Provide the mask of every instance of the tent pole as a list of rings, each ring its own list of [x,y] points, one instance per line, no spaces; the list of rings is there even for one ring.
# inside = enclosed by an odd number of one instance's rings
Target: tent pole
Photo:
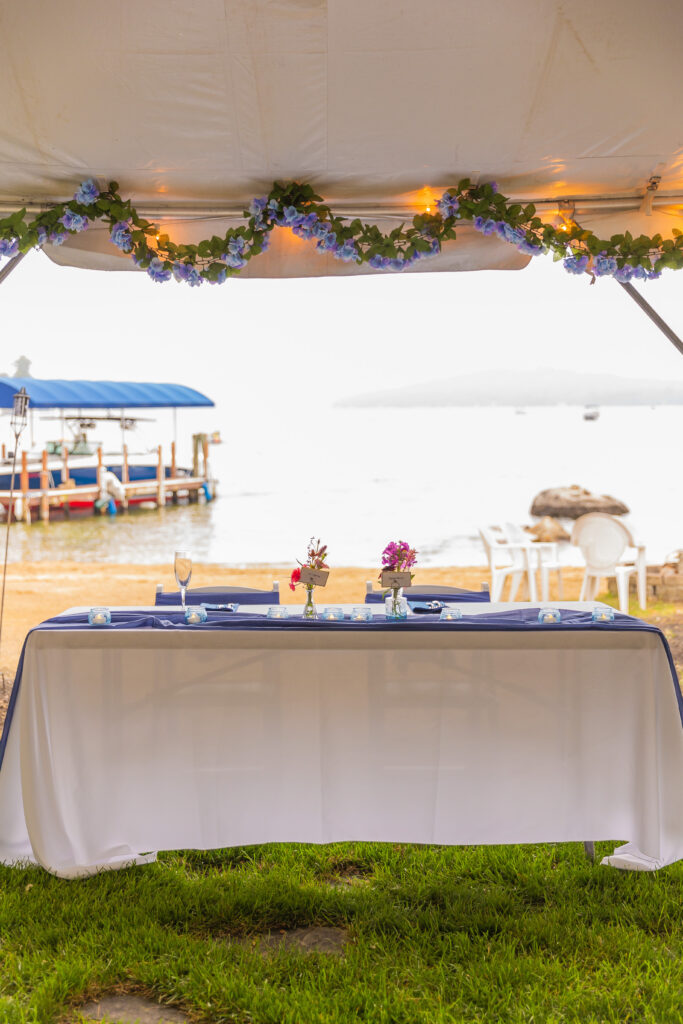
[[[27,253],[18,252],[0,271],[0,283],[14,270],[23,259]]]
[[[678,351],[683,356],[683,342],[630,282],[618,282],[620,285],[662,332]]]

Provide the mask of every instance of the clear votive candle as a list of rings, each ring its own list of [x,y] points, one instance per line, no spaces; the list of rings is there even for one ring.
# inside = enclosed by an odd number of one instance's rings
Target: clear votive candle
[[[538,619],[539,623],[546,624],[551,624],[561,622],[561,613],[559,609],[555,608],[543,608],[539,610]]]
[[[450,608],[446,607],[441,610],[439,619],[442,621],[454,621],[462,619],[462,611],[458,608]]]
[[[270,605],[265,616],[270,619],[288,619],[288,611],[286,606],[276,605]]]
[[[184,616],[186,624],[195,625],[203,623],[207,621],[208,615],[207,610],[200,606],[187,606],[185,610],[185,616]]]
[[[353,607],[350,616],[351,621],[362,622],[369,622],[373,620],[373,615],[371,607],[365,605],[361,606]]]
[[[105,626],[111,624],[111,611],[106,607],[95,607],[90,609],[88,616],[88,621],[91,626]]]
[[[323,620],[330,621],[344,621],[344,611],[342,607],[328,607],[324,609],[322,616]]]
[[[614,621],[615,615],[614,610],[610,607],[594,607],[592,611],[592,621],[597,622],[610,622]]]

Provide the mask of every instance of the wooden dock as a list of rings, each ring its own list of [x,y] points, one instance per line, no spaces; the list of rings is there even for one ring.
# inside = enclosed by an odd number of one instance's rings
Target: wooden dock
[[[170,473],[167,477],[161,444],[157,449],[157,468],[155,477],[131,482],[129,478],[128,449],[124,445],[122,456],[122,478],[117,487],[118,495],[108,493],[103,476],[106,472],[102,447],[97,449],[97,467],[96,482],[77,486],[69,476],[68,453],[66,447],[62,449],[62,478],[64,482],[57,486],[51,486],[48,465],[48,452],[43,450],[39,489],[29,487],[28,454],[23,450],[13,496],[14,508],[13,518],[29,523],[36,520],[50,522],[52,512],[69,517],[72,503],[92,504],[92,514],[106,513],[110,500],[115,502],[117,512],[126,512],[131,500],[152,502],[158,507],[165,507],[167,503],[177,504],[182,498],[192,502],[200,502],[202,493],[214,496],[215,482],[209,477],[208,440],[204,435],[195,435],[192,476],[178,476],[176,462],[176,444],[171,442]],[[3,489],[0,493],[0,505],[6,512],[10,503],[10,491]],[[98,501],[103,501],[103,508],[96,505]]]

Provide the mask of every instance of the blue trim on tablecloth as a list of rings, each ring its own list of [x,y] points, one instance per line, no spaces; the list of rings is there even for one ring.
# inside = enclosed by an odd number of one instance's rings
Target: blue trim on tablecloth
[[[29,633],[24,642],[12,690],[0,743],[0,769],[3,761],[21,681],[26,645],[33,631],[55,629],[61,631],[99,629],[106,630],[167,629],[191,631],[267,631],[284,629],[338,631],[382,631],[453,632],[588,631],[620,631],[649,632],[657,635],[663,645],[671,672],[682,726],[683,722],[683,697],[672,654],[666,637],[658,627],[633,617],[616,612],[612,622],[593,622],[590,612],[566,609],[560,605],[562,620],[556,623],[538,623],[539,608],[524,608],[465,616],[458,620],[442,621],[437,616],[421,615],[398,621],[388,621],[384,615],[376,615],[373,621],[365,622],[346,620],[304,620],[300,613],[284,619],[270,619],[264,614],[209,612],[206,623],[190,626],[185,623],[182,611],[173,609],[161,612],[112,611],[112,623],[105,627],[90,627],[87,612],[62,615],[46,620]]]

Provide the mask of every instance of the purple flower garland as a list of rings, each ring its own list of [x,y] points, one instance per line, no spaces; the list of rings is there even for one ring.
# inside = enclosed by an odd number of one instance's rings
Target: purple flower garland
[[[495,235],[529,257],[552,252],[570,274],[614,278],[619,281],[656,279],[664,268],[683,268],[683,234],[675,229],[672,239],[642,236],[635,239],[627,232],[604,241],[570,220],[560,227],[542,222],[532,204],[520,205],[501,195],[495,182],[474,185],[468,178],[444,192],[436,204],[437,213],[416,214],[409,228],[402,225],[385,235],[375,226],[336,217],[308,183],[275,183],[268,195],[253,199],[245,213],[246,224],[197,244],[176,245],[153,224],[140,216],[129,201],[121,199],[116,181],[103,190],[90,178],[81,184],[70,202],[58,204],[27,222],[25,209],[0,220],[0,257],[8,258],[46,244],[61,245],[72,235],[86,230],[94,219],[108,223],[112,244],[129,257],[158,284],[173,279],[195,288],[206,282],[219,285],[242,270],[252,258],[267,250],[274,227],[289,228],[296,236],[314,243],[318,251],[346,263],[367,263],[374,269],[390,272],[402,272],[421,260],[440,253],[445,242],[456,239],[456,225],[468,222],[485,237]]]

